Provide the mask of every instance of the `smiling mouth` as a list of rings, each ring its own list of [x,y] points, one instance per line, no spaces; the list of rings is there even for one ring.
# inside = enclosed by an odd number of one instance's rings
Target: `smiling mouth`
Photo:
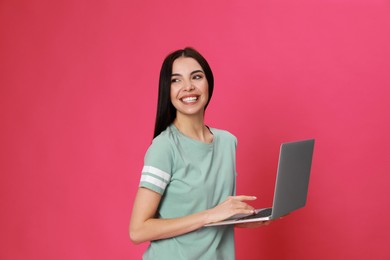
[[[192,103],[197,101],[198,99],[198,97],[194,96],[190,96],[192,97],[186,97],[181,99],[182,101],[183,102],[188,103]]]

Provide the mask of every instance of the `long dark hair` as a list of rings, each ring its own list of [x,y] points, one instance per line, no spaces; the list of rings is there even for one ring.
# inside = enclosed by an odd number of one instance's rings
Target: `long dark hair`
[[[177,58],[182,57],[189,57],[195,59],[199,63],[203,70],[205,74],[208,84],[209,99],[208,100],[205,107],[206,108],[212,96],[214,84],[214,79],[212,71],[208,63],[204,57],[198,52],[194,48],[187,47],[187,48],[174,51],[166,57],[162,65],[160,72],[159,86],[158,97],[158,101],[155,126],[154,134],[154,138],[160,134],[163,131],[173,122],[176,117],[176,108],[172,105],[170,97],[171,78],[172,72],[172,67],[173,63]]]

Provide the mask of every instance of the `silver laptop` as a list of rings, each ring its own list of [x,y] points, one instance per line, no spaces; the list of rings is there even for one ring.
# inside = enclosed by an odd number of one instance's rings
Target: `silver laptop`
[[[244,214],[236,215],[223,221],[205,225],[208,226],[213,226],[235,224],[250,222],[265,221],[279,218],[289,213],[305,206],[307,197],[310,172],[311,168],[314,145],[314,139],[285,143],[281,144],[278,166],[274,195],[273,204],[272,208],[257,209],[255,214],[246,215]]]

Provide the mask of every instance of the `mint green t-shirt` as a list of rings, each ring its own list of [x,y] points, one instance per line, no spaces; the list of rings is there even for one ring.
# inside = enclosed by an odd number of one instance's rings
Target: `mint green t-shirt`
[[[224,201],[229,196],[235,195],[236,163],[236,150],[237,138],[228,132],[212,128],[210,130],[213,134],[213,141],[209,144],[192,139],[184,135],[172,124],[158,136],[154,139],[145,156],[141,178],[140,187],[145,187],[161,194],[162,198],[157,213],[157,218],[176,218],[212,208]],[[234,240],[234,228],[231,224],[227,226],[206,227],[175,237],[153,241],[144,254],[143,259],[174,260],[188,260],[192,259],[213,260],[221,259],[226,260],[235,259]]]

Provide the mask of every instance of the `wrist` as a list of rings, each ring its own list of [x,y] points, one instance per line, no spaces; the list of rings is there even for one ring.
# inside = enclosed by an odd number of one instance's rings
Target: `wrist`
[[[208,224],[213,223],[211,211],[210,209],[203,211],[202,214],[202,219],[201,217],[203,224],[203,225],[207,225]]]

